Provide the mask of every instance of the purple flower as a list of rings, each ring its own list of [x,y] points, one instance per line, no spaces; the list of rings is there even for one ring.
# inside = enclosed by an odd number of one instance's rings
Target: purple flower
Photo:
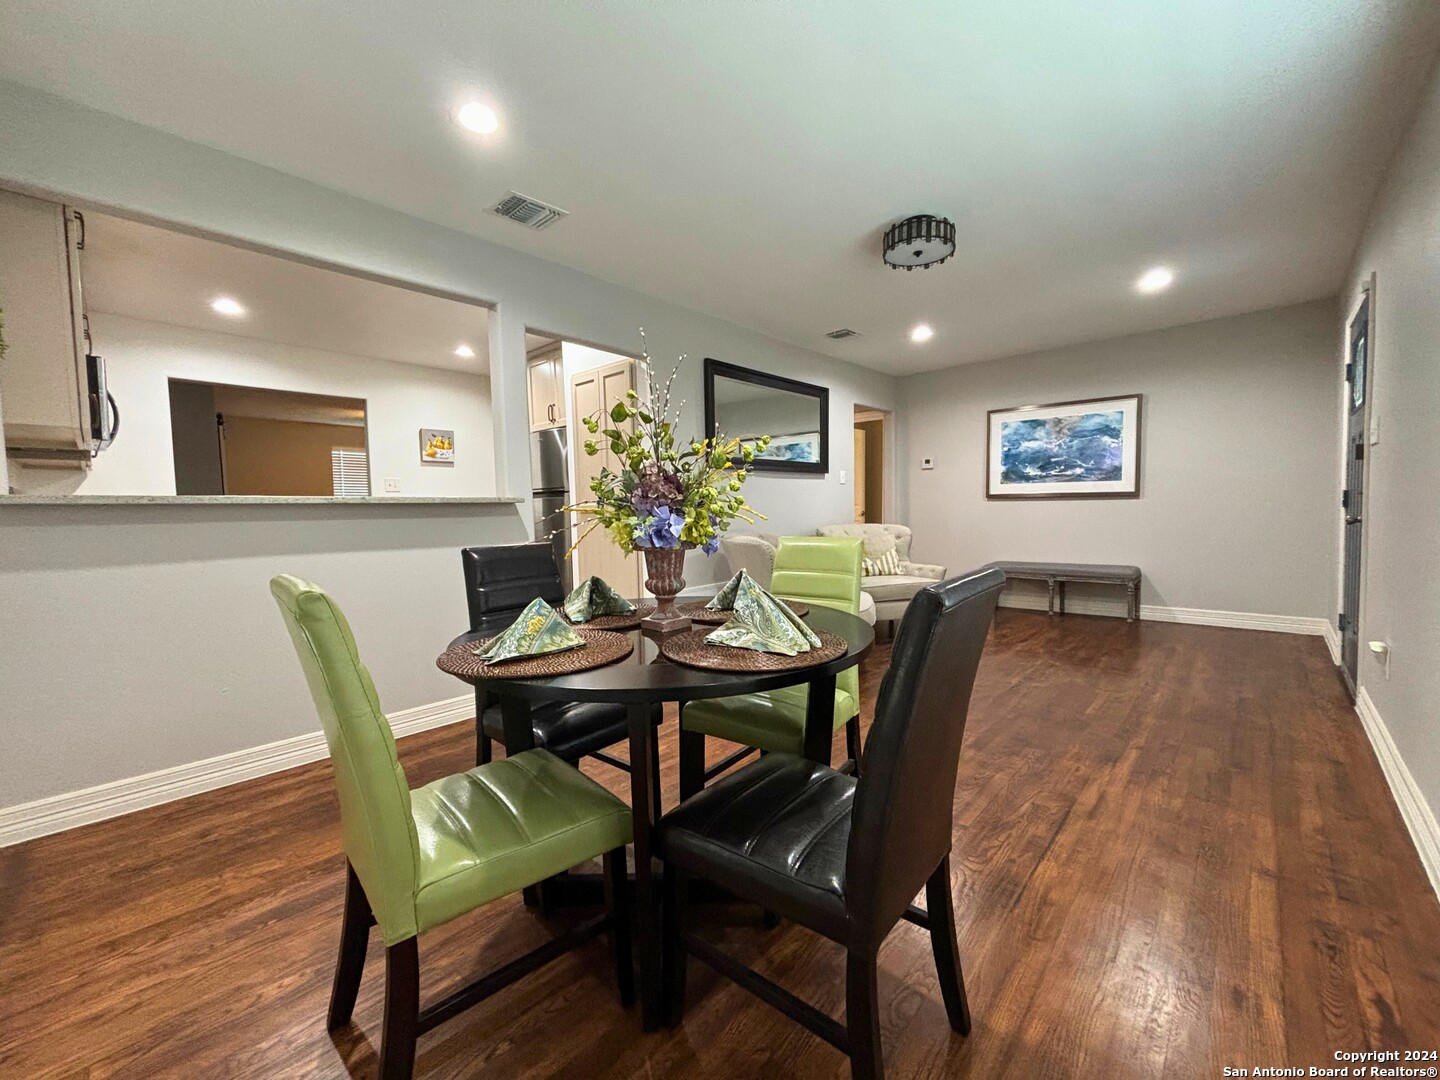
[[[718,536],[713,536],[705,542],[702,549],[707,556],[712,556],[718,552],[720,541]]]
[[[636,530],[634,535],[637,546],[643,548],[674,549],[680,546],[680,537],[685,521],[683,515],[673,512],[668,506],[660,505],[655,510],[654,515],[640,525]]]
[[[677,474],[665,471],[653,462],[643,465],[631,494],[631,505],[637,514],[642,516],[655,513],[660,507],[681,502],[684,497],[683,487]]]

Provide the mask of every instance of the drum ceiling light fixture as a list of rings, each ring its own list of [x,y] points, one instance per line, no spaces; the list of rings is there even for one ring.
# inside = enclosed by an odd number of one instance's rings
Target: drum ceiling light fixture
[[[910,217],[891,226],[885,233],[883,257],[886,264],[893,268],[902,268],[907,271],[941,264],[956,251],[956,227],[951,220],[926,214]]]

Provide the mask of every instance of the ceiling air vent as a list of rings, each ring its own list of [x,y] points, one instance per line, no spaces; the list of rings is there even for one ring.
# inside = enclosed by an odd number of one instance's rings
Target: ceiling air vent
[[[546,228],[568,213],[563,210],[522,194],[512,191],[492,209],[493,213],[537,230]]]
[[[825,336],[830,339],[839,340],[860,336],[859,332],[853,330],[848,328],[840,328],[826,333]]]

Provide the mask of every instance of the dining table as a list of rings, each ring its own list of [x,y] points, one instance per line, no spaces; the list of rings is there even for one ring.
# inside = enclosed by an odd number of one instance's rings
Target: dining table
[[[829,765],[834,729],[834,698],[837,674],[858,664],[874,645],[873,628],[858,616],[813,604],[804,619],[813,629],[834,635],[846,643],[843,653],[815,664],[779,670],[727,671],[672,662],[660,651],[664,634],[639,627],[625,631],[634,647],[628,656],[606,665],[564,675],[530,678],[486,678],[471,664],[451,664],[448,673],[500,700],[507,755],[535,747],[531,708],[552,701],[624,704],[628,723],[630,797],[633,819],[635,938],[643,1028],[656,1030],[662,1023],[659,893],[653,865],[652,834],[659,808],[655,713],[664,703],[728,697],[809,684],[803,751],[804,757]],[[456,636],[436,663],[447,671],[446,657],[464,655],[476,641],[494,636],[509,624],[503,621]]]

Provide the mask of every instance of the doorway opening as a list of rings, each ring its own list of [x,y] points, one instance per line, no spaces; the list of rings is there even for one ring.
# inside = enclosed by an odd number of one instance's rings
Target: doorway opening
[[[854,520],[858,523],[878,523],[886,520],[886,449],[890,412],[857,404],[854,410]]]
[[[176,495],[363,497],[370,496],[367,403],[362,399],[172,378],[167,380]]]
[[[588,435],[582,424],[587,417],[605,416],[637,386],[638,368],[633,358],[527,328],[526,339],[534,538],[550,540],[565,589],[588,576],[600,576],[626,597],[642,596],[644,576],[639,555],[627,555],[601,530],[591,530],[594,521],[565,508],[590,500],[591,483],[604,468],[617,473],[624,465],[608,447],[591,457],[584,450]]]
[[[1353,700],[1358,686],[1360,596],[1362,579],[1365,458],[1368,423],[1368,382],[1371,366],[1370,304],[1372,292],[1368,288],[1350,325],[1346,369],[1346,406],[1345,485],[1342,493],[1343,557],[1342,606],[1338,621],[1341,643],[1341,671],[1348,690]]]

